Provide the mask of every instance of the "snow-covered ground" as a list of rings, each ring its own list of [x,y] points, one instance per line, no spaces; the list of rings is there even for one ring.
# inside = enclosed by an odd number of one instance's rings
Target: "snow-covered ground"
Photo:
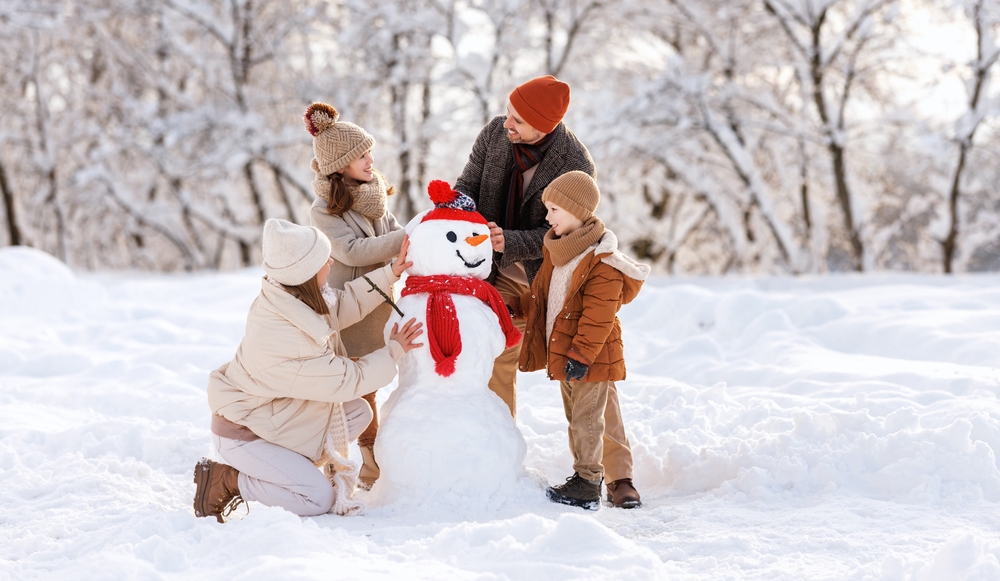
[[[635,450],[635,479],[645,506],[630,512],[605,506],[595,514],[547,502],[538,479],[561,483],[571,468],[558,389],[539,373],[520,376],[518,424],[528,444],[526,483],[519,493],[487,507],[444,502],[395,511],[390,507],[371,509],[366,516],[302,518],[254,503],[244,518],[223,525],[192,515],[192,468],[201,455],[211,455],[205,387],[207,372],[230,358],[242,335],[246,310],[259,288],[260,271],[170,276],[76,274],[40,251],[0,249],[0,579],[483,579],[498,580],[655,579],[908,579],[923,580],[1000,579],[1000,403],[1000,276],[945,277],[884,275],[789,279],[651,279],[635,302],[622,310],[629,378],[619,386],[626,426]]]

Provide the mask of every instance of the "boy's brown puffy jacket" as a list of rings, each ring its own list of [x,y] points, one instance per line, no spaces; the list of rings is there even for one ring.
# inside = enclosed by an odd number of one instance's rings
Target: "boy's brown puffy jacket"
[[[563,308],[554,323],[551,338],[547,341],[545,335],[549,285],[553,270],[553,264],[546,248],[541,267],[532,284],[531,290],[512,305],[516,317],[525,316],[527,320],[519,362],[519,370],[526,372],[547,368],[550,379],[564,380],[566,363],[569,356],[590,366],[582,380],[587,382],[623,380],[626,374],[620,323],[617,317],[618,310],[636,297],[649,271],[649,266],[638,263],[617,251],[617,240],[613,232],[607,231],[594,251],[583,258],[573,273]]]

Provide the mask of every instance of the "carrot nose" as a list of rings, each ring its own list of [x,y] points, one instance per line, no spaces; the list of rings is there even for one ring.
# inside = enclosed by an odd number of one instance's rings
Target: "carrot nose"
[[[489,236],[486,233],[481,235],[468,237],[464,240],[471,246],[476,246],[487,240]]]

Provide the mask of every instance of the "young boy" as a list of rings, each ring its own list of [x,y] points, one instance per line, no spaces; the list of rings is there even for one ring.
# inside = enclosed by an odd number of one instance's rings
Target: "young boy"
[[[526,317],[526,328],[519,363],[520,371],[547,369],[549,378],[559,380],[564,408],[568,423],[569,446],[573,456],[575,473],[564,484],[547,488],[547,496],[554,502],[595,510],[599,508],[606,463],[611,462],[609,478],[608,500],[618,507],[633,508],[641,505],[639,494],[631,484],[631,452],[621,421],[615,381],[626,378],[620,323],[616,315],[621,306],[634,299],[650,269],[617,251],[617,237],[593,214],[601,197],[595,181],[585,172],[573,171],[556,178],[543,192],[542,200],[547,210],[546,219],[551,226],[543,241],[543,262],[529,290],[511,305],[516,317]]]

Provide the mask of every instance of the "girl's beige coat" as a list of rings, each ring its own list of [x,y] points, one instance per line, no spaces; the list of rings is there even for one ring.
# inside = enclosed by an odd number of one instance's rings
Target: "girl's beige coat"
[[[331,256],[334,260],[327,282],[333,289],[342,289],[346,283],[387,264],[398,254],[405,234],[402,227],[390,212],[370,223],[356,211],[350,210],[342,215],[333,215],[327,212],[325,199],[317,198],[310,209],[310,222],[325,233],[331,241]],[[349,356],[363,356],[384,346],[383,335],[384,327],[392,312],[392,308],[387,304],[383,303],[359,323],[345,330],[342,339]]]

